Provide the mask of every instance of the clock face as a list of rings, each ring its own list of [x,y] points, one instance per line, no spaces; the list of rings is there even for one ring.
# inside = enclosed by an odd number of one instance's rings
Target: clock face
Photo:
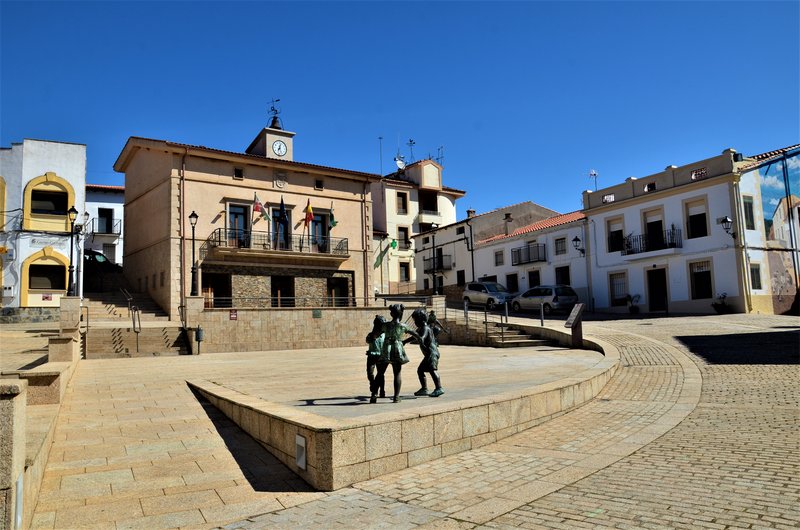
[[[284,156],[287,151],[287,147],[284,142],[280,140],[276,140],[272,145],[272,149],[275,154],[279,156]]]

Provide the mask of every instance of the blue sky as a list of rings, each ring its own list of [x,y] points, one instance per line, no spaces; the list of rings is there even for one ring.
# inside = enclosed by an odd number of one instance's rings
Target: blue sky
[[[295,132],[295,160],[376,173],[381,169],[378,137],[383,136],[383,172],[389,173],[398,150],[409,158],[408,140],[414,138],[416,160],[444,148],[444,184],[468,192],[457,204],[459,218],[468,207],[483,212],[528,199],[563,213],[581,208],[581,192],[594,186],[587,172],[597,170],[599,188],[714,155],[731,146],[747,156],[797,143],[800,136],[800,2],[786,2],[274,2],[1,2],[0,10],[0,147],[29,138],[87,143],[89,184],[125,184],[111,167],[129,136],[142,136],[242,152],[267,121],[271,98],[279,98],[285,128]]]

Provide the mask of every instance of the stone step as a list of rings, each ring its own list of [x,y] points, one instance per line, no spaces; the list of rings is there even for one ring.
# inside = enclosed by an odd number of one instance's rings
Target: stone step
[[[138,336],[138,346],[137,342],[137,334],[129,327],[107,328],[90,328],[86,336],[86,359],[111,358],[140,356],[177,355],[188,353],[188,349],[181,329],[176,327],[163,328],[159,327],[147,327],[142,329]]]
[[[532,339],[517,339],[513,340],[499,341],[495,346],[503,348],[506,347],[524,347],[543,346],[554,345],[551,341],[543,339]]]

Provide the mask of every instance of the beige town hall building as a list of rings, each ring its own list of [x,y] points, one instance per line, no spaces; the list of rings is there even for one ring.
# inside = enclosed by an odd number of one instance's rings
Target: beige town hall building
[[[134,290],[147,293],[175,320],[187,295],[203,295],[206,307],[312,307],[366,305],[372,292],[372,220],[371,185],[381,179],[379,175],[293,161],[293,132],[285,131],[276,117],[269,126],[261,130],[244,153],[131,136],[116,161],[113,169],[125,174],[125,221],[124,259],[127,278]]]

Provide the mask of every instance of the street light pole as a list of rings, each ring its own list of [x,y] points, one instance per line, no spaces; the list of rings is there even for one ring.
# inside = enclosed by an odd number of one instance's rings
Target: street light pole
[[[67,296],[75,296],[74,287],[74,265],[73,261],[74,249],[74,227],[78,212],[74,205],[68,210],[68,218],[70,222],[70,256],[68,272],[69,274]]]
[[[431,225],[433,229],[432,238],[432,271],[433,293],[434,295],[438,294],[438,288],[436,282],[436,270],[437,266],[436,249],[435,232],[438,228],[438,224],[434,223]]]
[[[197,283],[197,270],[195,258],[195,229],[197,221],[199,216],[193,210],[189,217],[190,222],[192,229],[192,256],[191,279],[191,296],[198,296]]]

